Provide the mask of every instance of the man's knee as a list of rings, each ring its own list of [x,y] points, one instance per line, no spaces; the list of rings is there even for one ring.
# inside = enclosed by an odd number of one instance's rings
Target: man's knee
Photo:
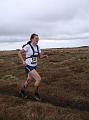
[[[28,81],[32,80],[32,78],[29,74],[27,79]]]
[[[41,81],[41,77],[38,77],[36,80],[36,84],[39,84]]]
[[[40,82],[41,82],[41,77],[39,77],[37,81]]]

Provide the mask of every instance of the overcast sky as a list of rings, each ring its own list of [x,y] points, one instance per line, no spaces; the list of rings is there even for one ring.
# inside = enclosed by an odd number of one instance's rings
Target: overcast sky
[[[41,37],[46,38],[59,38],[69,36],[73,37],[74,36],[79,36],[81,37],[85,36],[85,37],[89,36],[89,0],[0,0],[0,35],[29,35],[34,32],[39,34]]]

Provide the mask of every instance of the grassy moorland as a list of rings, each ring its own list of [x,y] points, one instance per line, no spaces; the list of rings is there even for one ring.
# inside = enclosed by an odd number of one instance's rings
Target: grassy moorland
[[[37,102],[35,101],[22,99],[17,97],[17,95],[18,87],[21,81],[26,79],[26,75],[24,71],[24,69],[19,59],[18,58],[17,51],[6,51],[0,52],[0,120],[89,120],[89,47],[80,47],[82,48],[60,49],[48,49],[43,51],[48,54],[49,58],[46,60],[39,60],[39,65],[37,70],[42,77],[42,81],[40,89],[40,93],[42,98],[42,102]],[[34,88],[33,90],[34,83],[34,79],[33,81],[27,90],[28,94],[33,94]]]

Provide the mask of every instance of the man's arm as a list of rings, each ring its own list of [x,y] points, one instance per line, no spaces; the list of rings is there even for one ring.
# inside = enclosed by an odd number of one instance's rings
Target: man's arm
[[[23,57],[23,53],[25,53],[25,51],[26,50],[22,49],[18,52],[18,55],[23,64],[25,64],[25,61]]]
[[[41,52],[40,55],[40,59],[47,58],[48,58],[48,55],[44,54]]]

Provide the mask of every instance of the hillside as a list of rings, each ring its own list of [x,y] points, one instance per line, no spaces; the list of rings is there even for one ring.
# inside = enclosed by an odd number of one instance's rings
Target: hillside
[[[80,48],[51,49],[48,49],[44,50],[44,53],[48,54],[49,58],[47,60],[43,59],[39,60],[38,65],[39,63],[38,69],[37,69],[42,78],[42,81],[40,89],[40,94],[42,98],[42,102],[37,102],[29,99],[29,100],[22,99],[17,97],[18,87],[21,81],[26,79],[26,75],[23,67],[18,57],[18,51],[6,51],[0,52],[0,120],[89,120],[89,47],[82,47]],[[34,88],[33,90],[34,81],[34,79],[32,83],[27,90],[28,94],[33,94]]]

